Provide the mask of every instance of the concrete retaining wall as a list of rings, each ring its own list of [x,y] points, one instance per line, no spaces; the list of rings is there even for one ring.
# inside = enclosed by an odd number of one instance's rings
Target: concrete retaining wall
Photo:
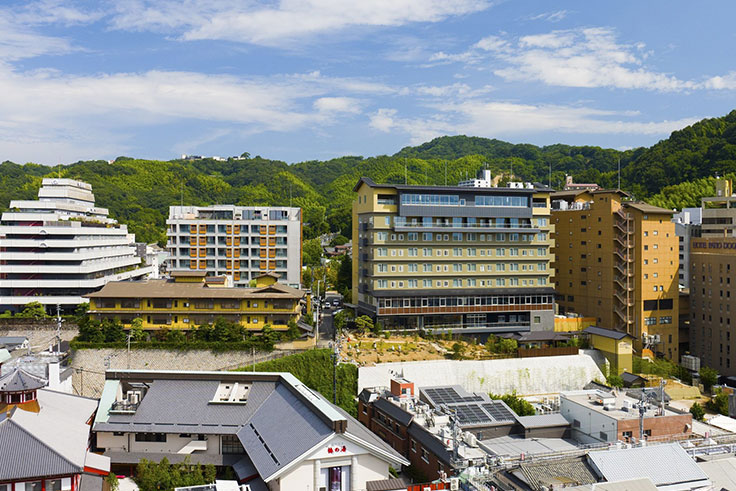
[[[253,354],[246,352],[213,352],[205,350],[178,351],[156,350],[131,350],[129,366],[127,350],[121,349],[82,349],[74,352],[70,366],[75,369],[73,376],[73,383],[74,393],[90,397],[99,397],[104,384],[104,373],[108,364],[111,369],[148,369],[173,370],[222,370],[251,365],[254,360]],[[275,351],[270,353],[255,352],[255,363],[282,357],[292,353],[291,351]]]
[[[548,394],[566,390],[579,390],[592,380],[604,381],[605,377],[591,356],[587,354],[535,358],[470,361],[437,360],[413,362],[404,362],[384,363],[369,367],[360,367],[358,373],[358,392],[367,387],[390,386],[391,373],[403,373],[404,378],[415,383],[416,388],[446,385],[459,385],[471,392],[489,392],[500,394],[515,392],[520,395]]]

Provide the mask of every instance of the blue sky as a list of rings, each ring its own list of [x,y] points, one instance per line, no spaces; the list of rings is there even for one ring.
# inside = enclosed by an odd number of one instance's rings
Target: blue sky
[[[602,2],[499,1],[475,0],[185,0],[99,0],[93,1],[25,0],[0,3],[0,160],[52,164],[120,156],[171,159],[183,153],[227,156],[247,152],[290,162],[341,156],[389,154],[440,135],[466,134],[541,145],[561,142],[619,148],[647,146],[702,118],[721,116],[736,108],[736,32],[733,28],[736,4],[731,0],[704,2],[666,0]]]

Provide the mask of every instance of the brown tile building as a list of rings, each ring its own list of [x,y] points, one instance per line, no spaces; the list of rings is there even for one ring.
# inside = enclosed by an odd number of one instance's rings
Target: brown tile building
[[[736,294],[732,293],[733,287],[736,282],[734,275],[736,271],[736,238],[698,238],[692,240],[690,255],[690,313],[691,317],[690,332],[690,349],[692,354],[700,358],[702,366],[708,366],[716,369],[721,375],[736,376],[736,363],[734,359],[736,352],[736,340],[732,335],[736,322],[733,318],[736,308]]]
[[[554,263],[557,297],[560,313],[572,312],[596,318],[599,326],[628,333],[634,338],[634,347],[637,352],[647,348],[672,360],[679,360],[678,319],[678,239],[676,235],[671,211],[643,203],[630,201],[625,193],[617,190],[599,190],[595,191],[564,191],[553,194],[552,222],[554,226]]]

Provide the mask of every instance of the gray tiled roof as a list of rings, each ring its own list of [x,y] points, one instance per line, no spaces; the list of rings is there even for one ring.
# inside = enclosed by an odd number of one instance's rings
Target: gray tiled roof
[[[350,415],[340,407],[336,407],[339,413],[343,415],[347,420],[347,424],[346,433],[347,433],[367,443],[379,448],[392,455],[401,462],[405,462],[405,458],[391,447],[374,433]],[[409,465],[407,462],[402,465]]]
[[[442,462],[447,465],[450,465],[451,459],[451,454],[440,440],[421,425],[415,422],[412,422],[409,427],[408,432],[410,436],[420,443],[422,447],[435,455]]]
[[[176,433],[235,434],[273,390],[275,382],[263,381],[253,381],[248,397],[248,402],[244,405],[208,404],[214,397],[220,382],[216,380],[175,380],[157,379],[150,383],[150,387],[134,414],[110,414],[107,423],[98,423],[95,427],[95,431],[132,431]]]
[[[374,402],[373,406],[393,419],[404,426],[408,426],[413,418],[412,414],[405,411],[395,404],[383,398],[379,398]]]
[[[283,384],[279,384],[254,415],[237,434],[241,442],[246,449],[260,475],[266,480],[273,474],[296,458],[333,433],[332,429]]]
[[[366,491],[393,491],[401,489],[405,489],[410,485],[405,479],[401,478],[393,478],[391,479],[372,481],[366,482]]]
[[[526,428],[540,428],[558,426],[566,426],[570,425],[569,421],[566,419],[559,413],[554,413],[552,414],[543,415],[521,416],[517,417],[518,421]]]
[[[593,484],[599,481],[588,467],[582,458],[552,460],[541,463],[521,464],[520,469],[524,477],[532,490],[541,490],[543,487],[548,489],[552,486],[559,485],[578,485]]]
[[[16,368],[16,369],[2,377],[0,377],[0,391],[8,392],[27,391],[43,388],[46,384],[46,380],[40,377],[38,377],[20,368]]]
[[[636,478],[650,478],[656,487],[684,483],[692,483],[709,479],[705,474],[679,444],[673,443],[626,449],[591,453],[587,456],[598,473],[608,481],[615,481]]]
[[[624,332],[592,326],[586,328],[583,332],[619,340],[631,335]]]
[[[82,467],[74,464],[60,455],[34,436],[15,423],[11,417],[0,421],[0,442],[6,442],[0,446],[0,481],[11,480],[17,480],[52,475],[66,475],[82,472]],[[12,445],[6,444],[12,441]]]

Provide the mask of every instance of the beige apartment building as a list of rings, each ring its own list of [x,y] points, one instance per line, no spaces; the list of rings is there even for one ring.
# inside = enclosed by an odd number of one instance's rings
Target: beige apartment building
[[[479,334],[554,329],[554,292],[552,280],[551,256],[550,189],[540,185],[513,183],[508,187],[475,186],[470,180],[462,186],[424,186],[377,184],[363,177],[354,188],[357,197],[353,204],[353,299],[361,313],[373,316],[387,328],[418,328],[444,332]]]
[[[599,326],[628,333],[634,338],[635,349],[640,352],[645,348],[675,361],[679,359],[678,336],[678,243],[671,211],[639,202],[628,201],[628,195],[618,190],[575,190],[552,193],[552,222],[555,234],[553,252],[557,297],[560,313],[572,312],[597,318]]]

